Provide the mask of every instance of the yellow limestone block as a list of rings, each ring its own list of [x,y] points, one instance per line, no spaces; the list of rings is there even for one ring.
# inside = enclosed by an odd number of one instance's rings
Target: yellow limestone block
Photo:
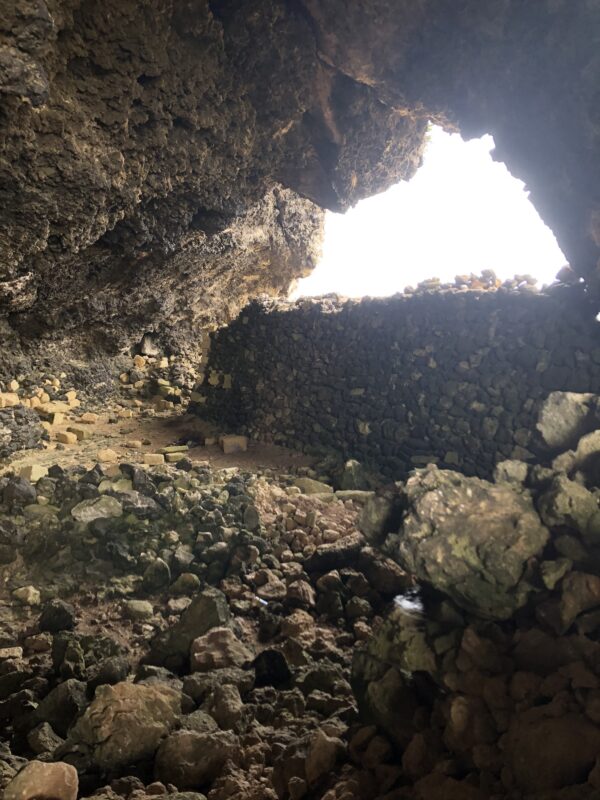
[[[146,360],[144,356],[140,355],[136,355],[133,359],[133,363],[134,365],[137,369],[141,369],[145,367],[146,365]]]
[[[19,397],[16,393],[12,392],[7,392],[3,393],[0,393],[0,408],[10,407],[14,406],[19,405],[20,401]]]
[[[76,435],[77,439],[81,441],[82,440],[89,439],[92,433],[87,429],[82,427],[74,426],[70,426],[66,429]]]
[[[40,479],[48,474],[48,469],[41,465],[37,464],[33,464],[22,467],[19,471],[19,475],[32,483],[36,482]]]
[[[76,435],[74,433],[67,431],[62,432],[57,432],[55,437],[58,442],[65,444],[76,444],[78,440]]]
[[[155,453],[146,453],[143,458],[143,463],[149,466],[153,466],[160,465],[165,463],[165,458],[163,454]]]
[[[91,412],[86,412],[79,418],[79,422],[86,424],[94,424],[98,422],[98,414]]]

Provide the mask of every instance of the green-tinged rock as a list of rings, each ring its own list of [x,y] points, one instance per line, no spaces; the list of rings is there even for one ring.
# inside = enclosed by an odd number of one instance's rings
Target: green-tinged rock
[[[569,528],[577,532],[589,543],[600,543],[600,509],[596,496],[580,484],[561,474],[553,478],[549,487],[539,499],[538,506],[541,518],[546,525],[551,528]]]
[[[457,605],[485,618],[506,619],[526,603],[532,588],[523,577],[527,560],[541,553],[548,539],[548,531],[542,524],[528,495],[507,484],[492,484],[487,481],[432,467],[418,472],[407,481],[404,492],[406,510],[400,532],[389,536],[384,547],[407,571],[451,597]]]

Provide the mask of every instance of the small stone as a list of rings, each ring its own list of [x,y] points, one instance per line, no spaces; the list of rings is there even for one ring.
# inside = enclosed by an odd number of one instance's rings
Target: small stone
[[[135,440],[128,440],[125,444],[126,447],[130,449],[141,449],[143,445],[142,441],[137,439],[133,439]]]
[[[40,605],[41,601],[41,595],[39,590],[35,586],[30,585],[16,589],[12,593],[13,597],[25,605],[34,606]]]
[[[168,585],[171,579],[171,572],[167,563],[162,558],[158,558],[150,564],[149,564],[144,573],[143,578],[143,586],[146,591],[153,591],[158,590]]]
[[[99,418],[97,414],[92,412],[85,412],[79,419],[80,422],[84,424],[96,424]]]
[[[97,457],[98,462],[103,463],[113,463],[117,461],[119,457],[117,453],[113,450],[109,448],[98,450]]]
[[[49,763],[34,760],[28,763],[7,786],[4,795],[4,800],[76,800],[78,792],[78,775],[76,769],[72,766],[63,762]]]
[[[192,595],[200,588],[200,579],[193,573],[188,572],[186,573],[182,573],[170,587],[169,592],[173,595]]]
[[[148,601],[143,600],[131,599],[126,602],[124,606],[125,615],[132,620],[146,620],[153,617],[154,612],[152,604]]]

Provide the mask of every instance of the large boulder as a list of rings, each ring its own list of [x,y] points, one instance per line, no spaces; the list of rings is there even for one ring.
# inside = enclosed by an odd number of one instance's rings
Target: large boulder
[[[575,784],[585,783],[600,751],[600,728],[582,715],[571,713],[558,718],[545,717],[538,709],[533,709],[513,718],[504,740],[505,755],[518,787],[525,792],[537,793],[546,790],[560,789]]]
[[[88,747],[92,764],[101,770],[108,771],[151,757],[159,746],[161,740],[173,727],[181,708],[181,694],[168,686],[155,685],[149,686],[123,682],[113,686],[105,685],[98,687],[94,700],[70,732],[66,747]]]
[[[407,510],[399,533],[390,535],[386,541],[386,549],[408,572],[451,597],[459,606],[485,618],[506,619],[527,602],[531,588],[524,576],[527,561],[542,551],[548,539],[548,532],[541,522],[529,496],[507,484],[496,484],[450,471],[430,467],[419,471],[407,481],[403,492]]]
[[[63,762],[53,763],[46,763],[35,760],[27,764],[8,785],[3,796],[5,800],[76,800],[79,786],[77,770],[72,766]]]
[[[173,733],[164,740],[156,754],[155,769],[157,778],[165,783],[170,783],[181,789],[198,789],[211,783],[220,773],[226,761],[234,756],[238,749],[238,741],[236,736],[230,732],[222,731],[206,733],[188,730],[181,730]]]

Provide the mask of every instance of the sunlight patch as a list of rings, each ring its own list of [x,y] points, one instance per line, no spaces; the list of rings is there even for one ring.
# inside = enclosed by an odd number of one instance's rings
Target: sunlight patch
[[[493,160],[494,141],[491,135],[465,142],[458,134],[450,134],[438,127],[432,127],[422,166],[412,180],[395,185],[385,192],[362,201],[345,214],[327,213],[322,258],[311,275],[299,281],[292,293],[292,298],[336,293],[350,297],[391,295],[434,276],[445,282],[454,281],[455,276],[491,270],[503,281],[516,275],[531,275],[541,284],[549,284],[566,261],[551,230],[545,225],[530,200],[524,183],[511,175],[505,165]]]

